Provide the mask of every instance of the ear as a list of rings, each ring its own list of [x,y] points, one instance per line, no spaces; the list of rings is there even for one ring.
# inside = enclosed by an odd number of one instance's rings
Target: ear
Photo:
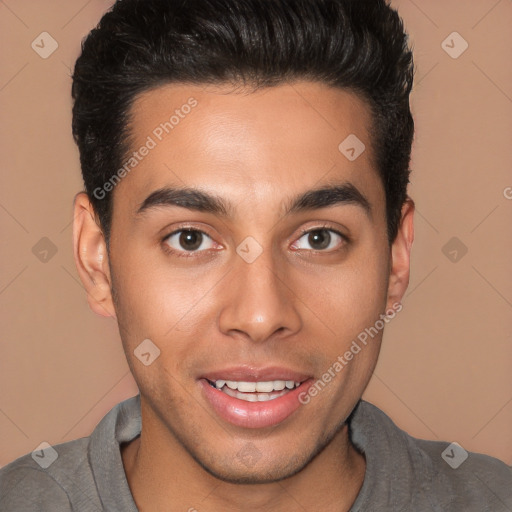
[[[401,219],[397,235],[391,246],[390,273],[388,285],[387,308],[391,308],[396,303],[400,303],[409,283],[410,271],[410,253],[414,238],[414,230],[413,217],[415,208],[414,201],[408,196],[401,210]]]
[[[108,261],[108,253],[103,233],[93,207],[86,193],[82,192],[76,195],[74,200],[73,245],[74,258],[78,273],[86,291],[89,305],[93,312],[103,316],[116,318],[111,291],[111,279]]]

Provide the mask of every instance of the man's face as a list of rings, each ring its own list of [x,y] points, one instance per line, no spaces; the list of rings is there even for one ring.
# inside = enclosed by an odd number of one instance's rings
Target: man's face
[[[126,355],[140,390],[146,429],[179,442],[191,456],[212,474],[231,481],[261,481],[289,476],[304,467],[336,434],[362,394],[377,361],[382,331],[370,340],[305,406],[298,398],[351,348],[352,341],[391,307],[388,291],[390,252],[386,236],[385,195],[373,161],[369,107],[353,93],[305,82],[237,94],[224,88],[169,85],[146,92],[136,99],[132,111],[133,151],[153,140],[154,146],[115,188],[110,255],[110,265],[116,297],[116,312]],[[270,393],[236,390],[214,387],[216,381],[254,382],[285,381],[301,382],[294,390],[275,382]],[[352,133],[367,146],[364,152],[352,162],[338,147]],[[146,367],[133,352],[147,338],[161,351],[159,357]],[[226,208],[221,211],[203,205],[204,196],[180,199],[179,189],[191,188],[218,199]],[[341,194],[317,195],[290,208],[305,192],[337,186],[343,189]],[[180,108],[179,122],[167,133],[157,128]],[[174,193],[162,193],[145,202],[151,193],[172,188]],[[193,108],[181,108],[192,97],[198,102]]]

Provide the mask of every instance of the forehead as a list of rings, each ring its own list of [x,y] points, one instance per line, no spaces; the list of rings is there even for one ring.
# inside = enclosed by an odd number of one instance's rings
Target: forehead
[[[170,84],[144,92],[134,100],[130,113],[131,151],[136,151],[145,146],[150,148],[115,190],[116,194],[123,188],[128,199],[134,206],[155,189],[167,186],[193,186],[210,189],[222,188],[222,193],[242,202],[277,200],[315,185],[345,180],[364,190],[376,203],[383,192],[376,170],[369,132],[371,124],[370,110],[364,100],[354,93],[313,82],[297,82],[254,91],[224,86],[202,86],[182,84]],[[364,148],[361,154],[354,160],[352,148],[358,153]]]

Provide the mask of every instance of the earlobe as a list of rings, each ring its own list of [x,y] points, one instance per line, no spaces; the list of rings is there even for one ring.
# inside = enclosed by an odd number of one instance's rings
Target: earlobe
[[[95,214],[93,207],[86,193],[82,192],[76,195],[74,201],[73,242],[73,250],[75,262],[79,276],[87,293],[87,297],[90,308],[99,315],[109,317],[116,317],[111,292],[111,279],[108,261],[108,253],[103,233]]]
[[[415,207],[414,201],[408,197],[401,210],[401,219],[397,235],[391,246],[391,250],[390,273],[388,286],[387,309],[391,308],[394,303],[400,303],[409,283],[410,269],[410,255],[414,237],[414,228],[413,219]]]

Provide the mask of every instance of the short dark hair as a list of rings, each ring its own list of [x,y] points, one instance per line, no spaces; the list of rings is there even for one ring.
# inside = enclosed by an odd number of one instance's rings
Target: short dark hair
[[[82,52],[75,65],[72,88],[73,106],[73,136],[78,146],[85,188],[101,224],[108,246],[112,216],[112,191],[100,199],[93,192],[103,186],[121,166],[129,150],[130,109],[137,94],[168,83],[212,84],[228,83],[250,85],[255,89],[303,80],[310,80],[353,91],[366,101],[372,114],[371,139],[377,170],[382,180],[386,196],[387,234],[390,243],[395,240],[409,180],[409,165],[414,128],[409,102],[414,72],[413,56],[401,18],[384,0],[118,0],[82,43]]]

